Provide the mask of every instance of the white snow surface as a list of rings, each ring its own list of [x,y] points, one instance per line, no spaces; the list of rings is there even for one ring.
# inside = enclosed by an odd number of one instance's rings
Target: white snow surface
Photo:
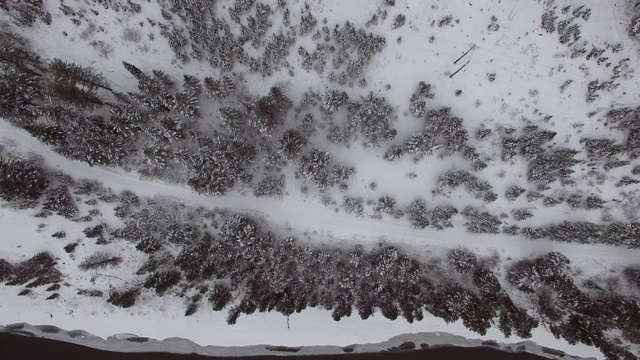
[[[26,335],[33,335],[88,346],[95,348],[118,352],[154,352],[193,353],[217,356],[226,356],[235,357],[255,355],[288,355],[292,353],[267,345],[233,346],[201,346],[185,339],[179,338],[171,338],[160,341],[153,339],[139,337],[134,334],[117,334],[104,339],[82,330],[65,330],[57,327],[45,325],[35,326],[23,323],[17,323],[4,326],[0,326],[0,331],[11,332]],[[348,348],[354,353],[362,353],[379,352],[411,342],[418,348],[425,344],[430,347],[448,345],[463,347],[491,346],[506,351],[524,351],[550,358],[556,358],[553,354],[545,353],[541,346],[531,341],[524,341],[516,343],[501,343],[496,342],[490,345],[479,339],[468,339],[461,336],[439,331],[440,332],[406,334],[395,336],[385,341],[365,344],[349,344],[346,348],[333,345],[294,347],[285,347],[289,349],[297,349],[294,355],[343,354],[343,349]]]
[[[67,329],[82,329],[103,338],[119,333],[131,333],[156,339],[182,337],[203,345],[243,346],[257,344],[267,344],[291,346],[316,345],[344,345],[384,341],[397,334],[444,331],[470,338],[478,338],[477,334],[467,329],[459,322],[448,324],[441,319],[426,315],[423,321],[410,324],[403,320],[390,321],[379,314],[365,321],[354,315],[336,323],[325,310],[309,309],[290,317],[291,331],[287,328],[285,318],[278,313],[259,313],[242,317],[236,325],[228,326],[225,320],[226,312],[214,312],[206,307],[190,317],[183,317],[183,300],[153,296],[146,298],[143,306],[126,309],[117,308],[99,300],[74,295],[73,289],[62,289],[61,300],[47,301],[42,295],[27,299],[16,296],[19,288],[0,285],[0,323],[52,324]],[[24,155],[42,157],[48,165],[74,177],[98,180],[115,191],[132,190],[143,196],[170,196],[187,204],[252,212],[263,216],[271,222],[283,224],[303,232],[311,232],[316,242],[344,244],[385,241],[412,251],[413,256],[426,255],[434,250],[464,245],[482,255],[497,250],[501,257],[519,257],[551,251],[562,251],[575,265],[603,271],[627,263],[635,263],[640,255],[640,251],[614,247],[553,242],[546,240],[532,241],[518,237],[472,235],[460,230],[437,231],[412,229],[409,224],[391,220],[384,221],[338,214],[316,202],[299,198],[283,201],[257,199],[236,194],[223,197],[213,197],[197,194],[184,187],[139,179],[136,174],[107,168],[93,167],[59,156],[25,132],[12,126],[5,121],[0,121],[0,131],[3,145],[21,151]],[[45,219],[32,218],[29,211],[0,208],[0,223],[5,224],[0,257],[12,261],[24,260],[39,251],[50,250],[60,259],[67,257],[59,241],[50,237],[49,233],[63,228],[80,236],[83,225],[78,223],[76,230],[58,216]],[[583,345],[570,345],[563,340],[556,339],[540,326],[533,333],[532,341],[579,356],[599,356],[596,349]],[[62,261],[63,275],[74,277],[78,282],[89,277]],[[510,342],[498,329],[492,327],[482,339]],[[129,256],[136,253],[131,245],[126,249],[121,243],[116,250],[121,254]],[[47,234],[37,231],[39,223],[46,223]],[[122,281],[107,279],[115,286],[122,285]]]
[[[610,71],[581,59],[570,59],[565,46],[558,43],[557,34],[546,34],[538,27],[542,6],[531,0],[454,2],[397,1],[385,24],[366,29],[387,38],[387,46],[368,69],[367,83],[376,91],[390,83],[391,91],[383,93],[398,109],[398,139],[403,139],[421,129],[421,122],[402,115],[419,79],[436,85],[435,106],[451,106],[455,115],[462,117],[470,133],[481,127],[536,125],[543,115],[553,115],[553,119],[540,127],[558,132],[555,142],[580,150],[579,137],[598,137],[604,129],[597,117],[612,104],[633,106],[640,93],[639,80],[633,77],[614,91],[587,105],[583,99],[587,82],[596,78],[607,80]],[[142,196],[168,196],[188,205],[248,211],[278,226],[311,236],[299,240],[321,244],[350,246],[356,243],[374,245],[382,241],[397,245],[418,258],[462,245],[483,256],[496,252],[503,258],[519,258],[555,250],[567,256],[575,267],[591,275],[638,263],[640,251],[616,247],[535,240],[517,236],[468,234],[462,226],[444,231],[412,229],[407,220],[379,219],[340,214],[311,197],[302,196],[294,181],[283,200],[256,198],[237,191],[220,198],[200,195],[184,186],[142,179],[135,173],[112,168],[94,167],[59,156],[25,132],[0,119],[0,141],[5,147],[44,158],[46,164],[77,178],[95,179],[117,192],[129,189]],[[77,296],[64,286],[59,300],[45,301],[42,296],[17,297],[18,288],[0,285],[0,324],[18,323],[51,324],[67,329],[81,329],[104,338],[123,332],[156,339],[181,337],[202,345],[241,346],[264,344],[293,346],[314,345],[342,345],[382,342],[398,334],[445,331],[468,338],[480,338],[458,322],[450,324],[426,314],[422,322],[391,321],[378,314],[363,322],[357,315],[334,322],[326,311],[309,309],[290,317],[291,330],[287,329],[285,317],[275,313],[260,313],[241,317],[235,326],[226,326],[226,312],[214,312],[205,307],[189,318],[183,316],[185,304],[179,299],[164,297],[146,297],[145,306],[122,310],[98,300]],[[184,73],[208,76],[212,69],[197,63],[177,65],[164,39],[146,40],[149,25],[143,29],[144,46],[119,40],[124,26],[137,26],[138,19],[103,10],[95,22],[107,31],[92,33],[88,40],[80,37],[83,28],[75,28],[52,1],[47,5],[54,16],[54,26],[41,25],[22,31],[49,60],[55,57],[100,69],[118,92],[135,90],[135,83],[119,61],[129,61],[144,70],[162,69],[177,79]],[[457,157],[440,160],[432,156],[415,165],[408,157],[392,164],[381,159],[384,149],[363,149],[357,145],[346,151],[323,143],[339,161],[357,166],[356,179],[349,189],[357,195],[374,198],[391,194],[402,205],[421,195],[436,205],[444,199],[423,195],[433,188],[437,175],[464,161]],[[59,218],[35,219],[30,211],[0,208],[0,258],[18,262],[46,249],[56,255],[65,276],[88,284],[91,277],[66,264],[62,244],[48,235],[62,229],[80,238],[83,224],[63,224]],[[628,57],[638,64],[637,47],[626,36],[624,1],[584,1],[593,10],[591,19],[582,26],[582,35],[598,47],[623,41],[625,48],[611,60]],[[330,26],[348,20],[362,27],[375,11],[379,3],[334,0],[310,3],[317,19],[327,18]],[[482,179],[490,179],[498,194],[514,183],[532,190],[526,180],[526,164],[523,160],[505,164],[498,161],[476,175]],[[310,86],[323,88],[314,75],[300,70],[293,79],[279,73],[268,79],[250,73],[245,80],[256,94],[263,94],[275,83],[285,83],[294,97]],[[598,213],[569,210],[565,205],[532,210],[536,217],[521,223],[526,226],[569,220],[598,220]],[[532,334],[535,342],[576,355],[602,357],[594,347],[570,345],[539,327]],[[87,44],[92,38],[117,45],[109,59],[98,57]],[[512,204],[502,199],[486,207],[495,213],[529,205],[522,198]],[[451,80],[448,76],[459,67],[452,62],[475,44],[468,66]],[[430,23],[450,13],[461,21],[450,28],[429,27]],[[499,157],[499,138],[477,145],[481,153]],[[445,201],[460,209],[479,202],[452,194]],[[142,2],[144,16],[160,20],[159,7],[155,2]],[[139,260],[129,245],[119,244],[112,249],[126,255],[129,265]],[[404,27],[391,31],[389,21],[400,12],[408,17]],[[484,338],[509,343],[520,340],[516,337],[507,340],[497,329],[490,329]],[[604,187],[596,190],[605,200],[620,198],[616,188]],[[485,30],[493,14],[502,28],[492,33]],[[98,277],[97,282],[121,285],[116,278]],[[590,189],[586,178],[569,190]],[[575,81],[562,94],[558,88],[569,78]],[[366,185],[375,180],[379,189],[373,194]],[[494,82],[485,81],[489,71],[498,74]],[[36,231],[39,223],[45,223],[46,234]],[[497,178],[495,174],[506,169],[507,177]],[[622,216],[617,209],[609,209],[615,218]],[[407,172],[416,172],[417,179],[408,179]],[[585,117],[592,110],[600,113],[592,118]],[[459,98],[452,95],[457,89],[463,90]],[[353,89],[344,89],[351,94],[361,94]],[[573,127],[582,121],[580,131]],[[606,135],[621,138],[619,133]],[[82,2],[67,1],[75,6]],[[298,12],[292,11],[294,22]]]

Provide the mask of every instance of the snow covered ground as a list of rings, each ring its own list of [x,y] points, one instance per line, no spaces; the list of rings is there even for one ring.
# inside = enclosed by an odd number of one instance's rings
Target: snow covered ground
[[[473,175],[490,182],[500,199],[488,204],[460,190],[442,194],[432,193],[440,173],[469,166],[461,156],[430,156],[416,162],[408,155],[394,163],[382,159],[387,148],[365,148],[357,141],[348,147],[327,142],[323,133],[311,139],[312,144],[332,152],[334,160],[357,168],[346,193],[334,188],[325,193],[339,204],[345,194],[373,201],[386,194],[405,206],[419,196],[428,200],[429,205],[453,205],[462,211],[468,204],[496,214],[527,207],[535,216],[518,223],[522,226],[537,226],[564,221],[637,221],[640,198],[637,185],[623,191],[614,185],[637,161],[604,174],[606,181],[597,182],[584,164],[577,165],[574,185],[555,186],[548,192],[596,194],[609,203],[603,210],[574,209],[565,204],[546,208],[524,198],[508,202],[502,195],[508,187],[519,184],[531,192],[537,188],[526,180],[527,162],[521,158],[500,162],[502,129],[535,125],[558,133],[550,145],[583,149],[580,138],[605,136],[623,143],[625,134],[604,127],[602,117],[613,106],[637,106],[640,84],[632,67],[621,66],[617,89],[599,91],[600,97],[588,103],[584,100],[588,83],[595,79],[606,81],[614,76],[612,68],[631,58],[631,65],[640,61],[638,42],[627,35],[628,5],[623,1],[586,1],[581,3],[592,10],[588,21],[577,20],[589,45],[605,50],[611,67],[580,57],[573,58],[569,47],[559,43],[557,33],[548,34],[539,26],[543,3],[526,0],[484,2],[396,1],[386,20],[370,26],[366,25],[382,5],[382,1],[335,1],[309,2],[310,8],[320,22],[326,18],[329,27],[349,21],[387,39],[385,49],[374,58],[367,71],[366,88],[341,86],[354,99],[371,91],[387,98],[397,112],[393,123],[399,142],[423,129],[424,123],[408,114],[409,100],[419,80],[435,85],[435,96],[428,106],[450,106],[472,135],[479,128],[493,129],[493,135],[483,142],[472,140],[481,154],[495,160]],[[557,250],[571,260],[572,266],[584,278],[612,273],[639,262],[640,250],[604,245],[554,242],[546,239],[528,240],[524,236],[468,234],[457,216],[455,228],[442,231],[412,228],[408,220],[349,215],[336,205],[324,206],[316,195],[303,195],[300,181],[293,178],[294,165],[286,166],[287,188],[282,199],[256,198],[247,189],[234,190],[219,198],[198,194],[186,186],[141,178],[137,172],[85,164],[62,157],[24,131],[0,119],[0,143],[9,151],[42,158],[46,165],[74,177],[97,180],[117,193],[128,189],[143,197],[167,196],[186,205],[249,212],[284,233],[290,233],[311,244],[345,247],[358,243],[372,247],[381,242],[395,245],[422,260],[463,245],[483,257],[496,253],[505,262]],[[324,310],[308,309],[287,319],[278,313],[258,313],[241,318],[235,326],[226,325],[225,312],[214,312],[208,307],[189,317],[183,316],[185,304],[181,298],[148,296],[143,307],[121,309],[89,297],[75,296],[74,288],[62,289],[60,299],[47,301],[38,290],[26,297],[16,297],[19,288],[0,285],[0,323],[52,324],[65,329],[81,329],[103,338],[123,332],[156,339],[181,337],[201,345],[242,346],[261,344],[292,346],[378,343],[400,334],[444,331],[472,339],[481,338],[458,322],[449,324],[428,314],[423,321],[410,324],[402,320],[391,321],[378,314],[365,321],[354,315],[336,322]],[[136,16],[95,7],[101,14],[76,27],[53,1],[45,6],[53,15],[53,24],[18,29],[47,60],[56,58],[98,68],[116,91],[134,91],[137,83],[123,68],[121,61],[131,62],[143,70],[162,69],[177,80],[185,73],[202,77],[217,72],[202,62],[179,63],[163,37],[149,38],[155,29],[137,22],[163,18],[158,3],[141,3],[142,13]],[[85,224],[68,222],[58,217],[35,219],[32,211],[1,207],[0,212],[1,243],[0,258],[16,263],[44,250],[54,253],[66,278],[84,284],[118,287],[129,280],[78,272],[76,263],[49,234],[64,228],[71,238],[81,238]],[[309,87],[322,92],[336,84],[301,68],[296,45],[290,57],[296,76],[281,71],[266,79],[258,73],[243,73],[245,89],[264,95],[275,83],[283,86],[297,103]],[[555,339],[542,325],[534,330],[532,341],[576,356],[601,357],[596,348]],[[111,249],[125,255],[130,272],[143,261],[131,244],[110,244]],[[515,337],[508,339],[494,327],[483,338],[509,343],[521,340]],[[140,27],[142,42],[125,40],[123,30]],[[298,22],[302,2],[290,0],[292,22]],[[203,109],[205,120],[215,125],[215,106]],[[405,25],[394,30],[390,25],[397,14],[406,16]],[[107,55],[90,41],[102,41],[113,46]],[[66,1],[75,8],[95,8],[80,1]],[[105,207],[104,219],[118,223]],[[310,50],[314,43],[303,37],[300,41]],[[82,254],[90,254],[93,245],[88,243]],[[610,50],[617,43],[625,44],[620,50]],[[274,23],[281,21],[282,14],[276,13]],[[559,8],[571,3],[558,1]]]

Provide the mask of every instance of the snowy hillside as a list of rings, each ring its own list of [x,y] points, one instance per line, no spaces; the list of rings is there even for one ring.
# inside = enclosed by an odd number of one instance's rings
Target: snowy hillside
[[[640,106],[640,81],[635,71],[640,58],[640,12],[631,1],[472,1],[310,1],[104,0],[28,1],[10,0],[0,3],[0,225],[6,230],[0,240],[0,324],[19,322],[77,328],[105,337],[121,331],[156,338],[183,337],[202,345],[339,345],[384,341],[398,334],[437,331],[504,342],[528,339],[581,356],[630,359],[640,356]]]

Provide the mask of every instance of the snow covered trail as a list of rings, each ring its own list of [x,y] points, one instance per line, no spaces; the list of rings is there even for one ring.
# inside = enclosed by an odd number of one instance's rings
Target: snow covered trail
[[[119,169],[100,167],[91,167],[83,163],[62,157],[21,129],[15,127],[6,121],[0,119],[0,143],[10,147],[14,146],[21,152],[29,152],[43,157],[47,164],[76,178],[94,179],[117,192],[124,190],[132,190],[138,195],[151,197],[160,195],[178,198],[187,204],[212,208],[216,207],[249,212],[263,216],[266,220],[304,232],[313,233],[314,242],[325,243],[338,241],[342,244],[352,242],[363,243],[384,241],[417,251],[416,255],[424,252],[428,247],[447,248],[462,246],[481,252],[494,249],[509,256],[525,256],[532,253],[559,251],[575,262],[582,261],[616,264],[626,264],[637,263],[640,258],[640,250],[627,249],[620,247],[571,243],[560,243],[547,240],[529,240],[522,237],[501,235],[477,235],[466,233],[465,229],[452,229],[441,231],[428,229],[420,230],[414,229],[404,221],[389,219],[380,220],[340,213],[315,201],[308,201],[298,198],[290,198],[286,201],[233,194],[221,197],[214,197],[198,194],[184,186],[154,181],[142,180],[133,172],[127,173]]]

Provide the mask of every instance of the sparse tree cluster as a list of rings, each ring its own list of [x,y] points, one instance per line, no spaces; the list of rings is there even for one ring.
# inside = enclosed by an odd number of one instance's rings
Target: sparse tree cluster
[[[465,224],[468,232],[475,233],[483,233],[498,234],[500,231],[500,226],[502,222],[498,217],[487,212],[481,212],[471,206],[467,206],[460,214],[468,221]]]
[[[465,185],[466,190],[477,198],[483,198],[486,202],[491,202],[497,200],[497,195],[492,190],[493,187],[486,181],[481,181],[475,176],[463,170],[459,170],[455,171],[450,171],[441,175],[438,179],[438,188],[440,192],[449,189],[454,189],[462,185]]]
[[[544,184],[550,183],[555,181],[558,179],[566,179],[574,171],[570,168],[580,162],[573,157],[579,152],[572,149],[561,148],[541,154],[529,163],[527,175],[529,181]]]

